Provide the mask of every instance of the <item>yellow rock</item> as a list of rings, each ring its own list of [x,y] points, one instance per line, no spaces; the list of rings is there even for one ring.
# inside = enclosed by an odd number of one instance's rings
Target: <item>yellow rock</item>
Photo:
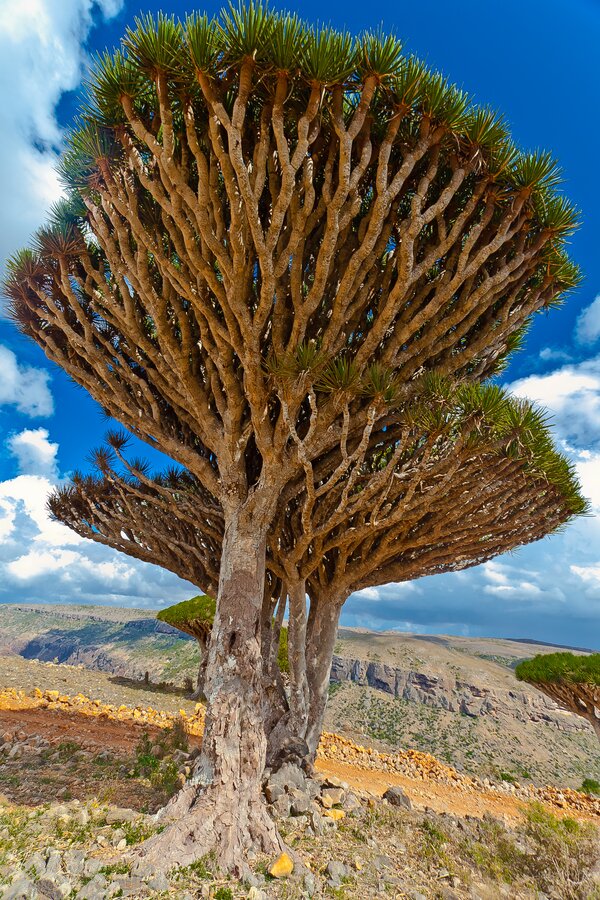
[[[45,696],[50,700],[57,700],[59,697],[59,692],[54,690],[49,690],[51,691],[46,691],[46,692]]]
[[[269,874],[274,877],[279,878],[285,877],[289,875],[293,872],[294,866],[293,862],[287,853],[283,852],[279,857],[272,865],[269,870]]]
[[[323,815],[330,818],[335,821],[338,821],[344,818],[346,814],[344,810],[340,809],[326,809],[323,811]]]
[[[33,696],[37,698],[41,698],[43,696],[43,692],[38,688],[35,688],[33,691]]]

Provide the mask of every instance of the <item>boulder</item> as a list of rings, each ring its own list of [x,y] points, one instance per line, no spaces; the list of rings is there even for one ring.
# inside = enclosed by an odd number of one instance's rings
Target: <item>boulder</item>
[[[391,805],[409,810],[412,810],[412,804],[406,793],[398,786],[391,786],[383,795],[383,799],[387,800]]]

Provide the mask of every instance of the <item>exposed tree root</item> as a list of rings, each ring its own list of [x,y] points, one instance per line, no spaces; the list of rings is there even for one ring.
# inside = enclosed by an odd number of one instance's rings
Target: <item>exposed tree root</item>
[[[212,786],[201,788],[189,782],[157,816],[157,820],[167,823],[164,831],[144,842],[139,851],[141,858],[158,872],[165,872],[177,865],[184,867],[211,853],[222,870],[240,879],[250,871],[245,858],[248,851],[263,852],[273,857],[283,851],[284,845],[268,812],[263,796],[248,798],[238,796],[233,800],[221,785],[219,792]]]

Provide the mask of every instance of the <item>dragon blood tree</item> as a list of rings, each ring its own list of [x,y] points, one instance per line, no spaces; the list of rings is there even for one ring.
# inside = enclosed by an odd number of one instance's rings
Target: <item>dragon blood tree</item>
[[[496,387],[472,385],[457,388],[429,376],[419,401],[404,409],[397,419],[403,422],[402,452],[395,464],[393,482],[380,478],[381,459],[367,457],[366,447],[349,461],[345,473],[319,474],[319,492],[311,469],[291,500],[286,497],[267,543],[267,576],[264,608],[263,663],[266,684],[271,687],[272,714],[264,720],[269,745],[267,763],[290,758],[289,749],[303,746],[300,757],[305,766],[313,763],[321,731],[338,622],[343,603],[355,589],[466,568],[546,535],[585,509],[567,460],[554,451],[541,414],[526,403],[509,397]],[[129,464],[123,456],[124,436],[113,434],[108,437],[126,472],[119,474],[106,450],[95,454],[101,477],[75,476],[74,484],[57,490],[49,502],[53,516],[80,534],[144,559],[154,560],[189,580],[206,583],[207,564],[192,572],[198,549],[207,546],[201,520],[193,527],[195,483],[184,471],[150,480],[142,463]],[[282,617],[288,595],[290,626],[287,647],[290,690],[268,676],[275,670],[274,654],[279,645],[279,669],[282,665],[278,634],[268,636]],[[194,600],[160,612],[159,617],[192,633],[195,626],[179,623],[196,618]],[[191,545],[173,549],[171,536],[179,520]],[[362,503],[362,492],[369,491],[370,503],[366,509]],[[170,504],[165,506],[165,484],[169,485]],[[276,619],[272,619],[274,598],[278,602]]]
[[[235,870],[251,844],[272,852],[280,842],[259,794],[265,755],[261,628],[268,538],[280,509],[312,468],[315,478],[344,477],[350,460],[368,450],[381,482],[394,482],[402,415],[425,373],[434,372],[455,383],[479,382],[494,374],[533,314],[552,305],[579,278],[562,247],[577,217],[557,189],[558,173],[551,156],[516,152],[502,121],[414,59],[403,57],[397,39],[370,33],[357,37],[307,26],[294,16],[273,14],[256,2],[224,12],[216,22],[196,13],[182,23],[166,17],[144,17],[125,37],[121,51],[101,57],[89,78],[89,95],[60,167],[69,194],[32,246],[11,260],[6,287],[15,321],[122,425],[185,467],[222,509],[223,532],[216,610],[206,675],[207,724],[192,793],[183,791],[170,810],[185,821],[164,831],[148,849],[158,865],[185,864],[215,846],[220,863]],[[347,490],[359,507],[356,475]],[[365,490],[363,511],[367,515],[373,499]]]
[[[592,726],[600,741],[600,654],[578,655],[568,652],[558,652],[550,654],[541,654],[531,659],[519,663],[515,670],[517,679],[527,682],[543,692],[561,707],[586,719]]]
[[[216,601],[208,595],[199,595],[192,598],[161,610],[157,615],[157,619],[170,625],[195,638],[199,646],[200,654],[200,661],[196,688],[192,695],[191,699],[198,699],[204,695],[204,686],[208,653],[208,646],[216,609]],[[189,549],[193,552],[193,547]]]

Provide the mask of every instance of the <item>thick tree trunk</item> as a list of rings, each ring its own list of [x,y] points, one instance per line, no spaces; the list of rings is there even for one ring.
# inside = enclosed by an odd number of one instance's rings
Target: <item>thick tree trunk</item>
[[[161,834],[147,842],[143,849],[144,855],[161,870],[176,864],[184,866],[213,850],[218,862],[223,868],[239,876],[245,869],[244,852],[251,848],[271,853],[279,852],[281,844],[273,822],[267,812],[261,789],[266,753],[262,683],[261,624],[265,563],[265,535],[256,522],[243,523],[238,520],[226,525],[216,614],[210,641],[206,678],[207,715],[202,750],[191,779],[160,814],[162,819],[176,819]]]
[[[308,725],[305,736],[308,748],[308,760],[312,766],[315,760],[322,729],[328,694],[332,661],[341,610],[346,597],[337,597],[317,596],[311,599],[306,657],[309,693]]]

